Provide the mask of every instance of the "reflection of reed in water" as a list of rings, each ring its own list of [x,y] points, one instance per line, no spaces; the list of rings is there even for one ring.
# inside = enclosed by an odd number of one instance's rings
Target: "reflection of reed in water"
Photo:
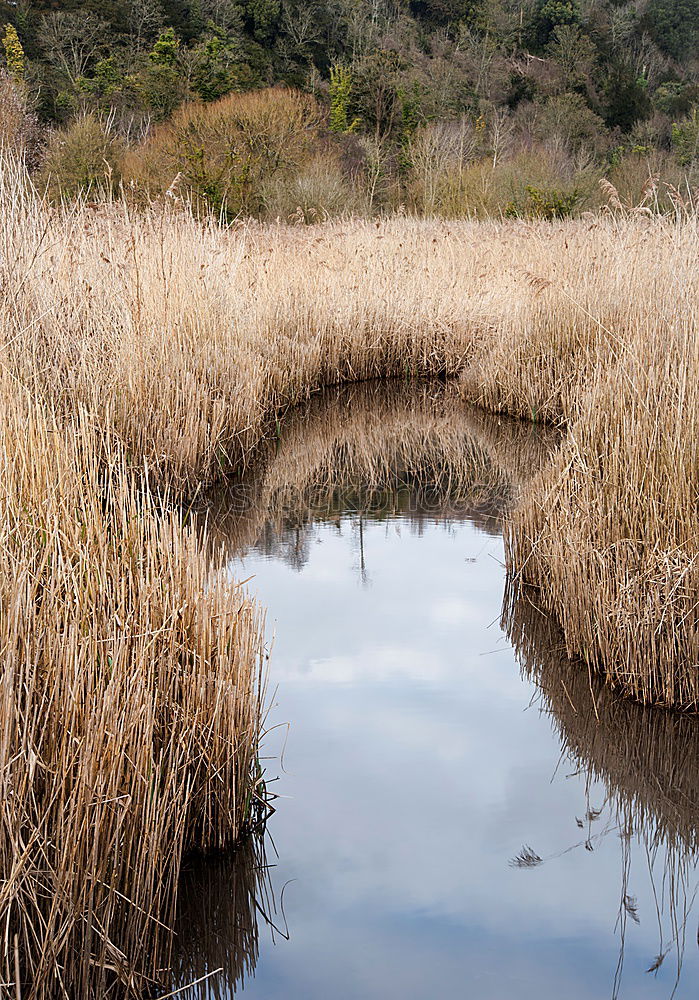
[[[173,989],[179,989],[177,996],[183,1000],[218,1000],[232,996],[236,988],[254,973],[258,955],[258,915],[266,919],[271,915],[272,903],[266,864],[263,835],[257,835],[244,842],[234,854],[210,857],[192,856],[185,861],[180,883],[172,961]]]
[[[622,882],[620,895],[621,957],[614,987],[618,989],[623,958],[623,938],[627,920],[638,921],[635,898],[629,892],[627,881],[634,842],[639,849],[655,889],[660,938],[657,954],[648,958],[649,971],[654,971],[674,952],[679,978],[690,911],[697,891],[695,871],[699,846],[699,719],[634,702],[615,690],[582,662],[567,657],[562,633],[537,604],[533,590],[507,584],[502,623],[518,655],[524,675],[535,682],[541,694],[543,707],[559,736],[562,748],[591,781],[600,780],[607,790],[607,830],[619,836],[622,847]]]
[[[195,516],[208,521],[210,543],[233,558],[253,546],[302,566],[313,521],[338,519],[348,512],[363,520],[402,516],[418,532],[427,521],[448,522],[467,518],[494,535],[500,533],[501,522],[530,476],[546,461],[558,442],[555,432],[504,418],[494,417],[467,406],[448,385],[423,383],[368,383],[327,391],[305,406],[290,412],[279,427],[279,436],[261,449],[247,479],[229,484],[198,509]],[[197,862],[184,873],[181,888],[174,961],[176,988],[206,977],[200,984],[176,994],[185,1000],[213,1000],[232,995],[237,983],[254,970],[258,949],[257,913],[272,911],[259,847],[223,860]]]
[[[254,546],[303,566],[311,522],[336,519],[347,512],[369,520],[401,516],[418,532],[427,521],[471,520],[488,533],[500,534],[502,517],[512,508],[524,483],[547,461],[559,438],[552,430],[484,413],[465,403],[452,387],[438,383],[363,383],[329,390],[287,416],[279,429],[279,437],[262,449],[248,476],[208,498],[205,510],[213,544],[224,545],[231,557]]]

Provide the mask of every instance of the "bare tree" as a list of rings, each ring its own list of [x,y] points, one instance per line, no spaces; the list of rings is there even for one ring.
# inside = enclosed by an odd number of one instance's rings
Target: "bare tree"
[[[241,26],[241,10],[236,0],[200,0],[200,8],[203,21],[211,21],[218,27],[226,31],[239,30]]]
[[[130,0],[128,12],[130,33],[137,50],[141,49],[156,33],[165,22],[163,11],[158,0]]]
[[[489,121],[489,136],[492,155],[492,167],[495,168],[502,157],[506,154],[512,143],[514,131],[514,124],[508,114],[506,109],[494,109]]]
[[[319,41],[321,36],[319,25],[320,4],[314,3],[292,3],[288,0],[283,0],[282,9],[282,27],[291,40],[298,51],[302,53],[306,52],[309,46]]]
[[[548,48],[549,54],[561,69],[567,88],[575,87],[590,76],[596,57],[596,50],[590,38],[582,33],[577,25],[560,24],[554,29],[553,39]]]
[[[84,75],[91,60],[97,55],[108,36],[108,25],[91,14],[76,14],[69,12],[52,12],[42,18],[39,34],[39,38],[48,60],[63,71],[73,85]]]
[[[428,215],[434,214],[440,208],[440,193],[447,179],[451,179],[459,190],[463,172],[473,158],[479,142],[475,127],[464,117],[459,121],[428,124],[419,128],[411,138],[407,147],[413,180],[416,184],[421,210]]]

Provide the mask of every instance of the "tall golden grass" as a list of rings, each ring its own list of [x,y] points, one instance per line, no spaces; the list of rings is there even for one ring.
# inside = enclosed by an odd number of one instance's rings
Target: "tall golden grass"
[[[221,847],[235,840],[250,819],[260,721],[260,623],[257,611],[216,567],[180,514],[168,512],[142,482],[129,477],[120,447],[98,437],[86,413],[63,425],[6,377],[2,377],[2,424],[0,430],[1,524],[0,634],[3,652],[0,757],[0,852],[4,982],[22,982],[24,996],[99,996],[117,984],[134,993],[156,977],[168,936],[163,934],[174,900],[181,855],[189,847]]]
[[[187,845],[213,846],[234,839],[245,823],[260,724],[258,666],[261,643],[257,612],[220,575],[209,544],[172,509],[172,501],[253,462],[259,443],[282,411],[325,385],[374,378],[460,374],[463,395],[488,409],[566,424],[567,435],[557,459],[541,473],[508,530],[509,561],[562,623],[569,651],[581,653],[625,690],[643,699],[697,708],[697,401],[696,264],[699,239],[694,218],[656,219],[621,214],[557,224],[358,221],[308,227],[200,224],[175,202],[139,213],[120,202],[51,208],[33,191],[20,165],[5,157],[0,165],[0,357],[2,565],[0,637],[5,665],[2,681],[2,912],[9,915],[2,947],[5,982],[25,981],[24,997],[96,995],[114,981],[133,991],[153,973],[159,949],[149,946],[170,909],[181,853]]]
[[[467,385],[485,406],[566,423],[569,432],[555,461],[534,484],[524,505],[515,513],[507,534],[509,561],[522,580],[539,587],[545,608],[562,624],[569,654],[579,654],[620,688],[646,703],[655,702],[695,710],[699,704],[698,526],[699,448],[695,431],[699,415],[699,340],[696,317],[698,232],[695,218],[679,216],[671,220],[635,218],[600,220],[562,227],[547,241],[532,241],[531,263],[518,279],[529,288],[520,299],[525,306],[466,375]]]
[[[56,251],[56,244],[37,228],[35,245],[22,243],[22,213],[31,210],[21,186],[10,192],[5,183],[2,274],[5,303],[0,322],[3,349],[0,376],[0,641],[3,667],[0,682],[0,908],[3,929],[0,955],[3,992],[15,998],[139,995],[159,979],[170,945],[169,932],[182,853],[190,847],[222,847],[236,840],[254,818],[261,711],[261,625],[259,613],[216,563],[183,517],[152,492],[146,475],[135,476],[120,442],[106,420],[61,382],[60,369],[87,384],[88,340],[65,343],[52,358],[50,338],[60,343],[62,313],[53,329],[31,300],[31,260]],[[76,308],[84,289],[72,293],[66,281],[64,306]]]

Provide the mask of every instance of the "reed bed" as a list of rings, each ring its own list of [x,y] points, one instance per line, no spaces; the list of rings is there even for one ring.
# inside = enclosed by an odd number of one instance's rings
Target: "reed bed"
[[[177,501],[227,473],[248,469],[283,411],[326,385],[376,378],[459,375],[462,397],[493,411],[563,424],[567,434],[558,456],[539,474],[508,529],[509,562],[563,625],[568,652],[579,652],[624,690],[642,699],[696,709],[699,698],[697,594],[697,445],[696,219],[611,215],[562,223],[351,220],[313,227],[202,224],[173,200],[137,213],[122,202],[49,207],[32,188],[20,163],[0,160],[0,363],[2,559],[0,637],[3,648],[0,843],[3,982],[21,981],[25,998],[91,996],[141,990],[161,960],[154,940],[167,922],[183,849],[231,842],[246,826],[260,723],[260,621],[246,597],[222,576],[211,546],[177,509]],[[317,457],[310,440],[304,468],[280,463],[263,489],[324,476],[328,442],[319,439]],[[408,452],[425,432],[419,414],[401,411],[392,431]],[[356,431],[351,423],[333,447],[347,450]]]
[[[536,296],[518,334],[512,330],[465,377],[485,405],[558,419],[568,430],[561,452],[535,483],[507,529],[508,562],[524,582],[538,586],[544,606],[562,625],[569,655],[578,654],[619,688],[642,701],[696,710],[699,704],[699,520],[699,445],[695,431],[699,423],[699,332],[696,321],[698,232],[695,219],[626,221],[592,225],[587,246],[581,232],[565,232],[566,251],[556,260],[555,245],[536,260],[539,274],[526,277]]]
[[[378,222],[349,221],[313,227],[199,224],[182,208],[163,206],[135,215],[122,203],[52,212],[28,192],[8,208],[3,236],[13,268],[13,322],[4,348],[9,369],[39,398],[49,398],[68,411],[83,405],[100,427],[114,430],[134,467],[148,466],[152,478],[187,490],[246,464],[277,413],[325,385],[377,377],[461,374],[465,397],[491,410],[567,426],[567,445],[515,520],[509,538],[509,559],[541,593],[563,625],[570,651],[583,653],[616,684],[643,700],[695,709],[699,703],[696,502],[698,492],[697,427],[697,225],[693,216],[610,215],[559,223],[451,223],[397,218]]]
[[[62,427],[3,376],[0,433],[0,512],[3,534],[0,550],[0,640],[3,652],[0,718],[0,843],[3,979],[12,996],[108,996],[119,990],[135,995],[157,980],[168,950],[167,924],[174,906],[181,855],[189,847],[222,847],[232,842],[251,819],[259,728],[261,624],[257,610],[211,561],[193,531],[151,494],[146,483],[127,477],[119,445],[97,439],[87,416]]]

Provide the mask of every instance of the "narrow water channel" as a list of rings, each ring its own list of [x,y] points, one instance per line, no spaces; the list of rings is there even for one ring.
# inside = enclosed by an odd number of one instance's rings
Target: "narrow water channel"
[[[532,1000],[696,997],[699,987],[697,840],[699,825],[699,733],[695,721],[625,703],[561,654],[560,638],[526,594],[502,606],[506,586],[501,526],[522,488],[556,446],[549,433],[473,412],[442,387],[364,387],[326,394],[286,421],[252,478],[217,498],[210,512],[216,543],[228,547],[231,575],[245,579],[268,611],[270,730],[265,740],[266,770],[279,797],[263,843],[249,844],[233,859],[190,863],[183,877],[176,986],[209,976],[178,995],[191,1000],[240,996],[248,1000],[425,1000],[460,996],[481,1000]]]

